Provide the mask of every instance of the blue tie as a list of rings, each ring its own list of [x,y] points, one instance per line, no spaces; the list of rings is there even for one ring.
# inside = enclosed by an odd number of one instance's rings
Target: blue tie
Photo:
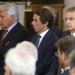
[[[38,35],[36,41],[36,46],[38,49],[39,40],[41,37],[42,36]]]

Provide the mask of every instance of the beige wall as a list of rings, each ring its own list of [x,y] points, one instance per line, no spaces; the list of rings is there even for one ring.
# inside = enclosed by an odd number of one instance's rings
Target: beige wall
[[[74,6],[75,4],[75,0],[64,0],[65,8],[64,6],[63,13],[63,31],[68,30],[66,28],[64,18],[65,20],[65,13],[68,8]]]

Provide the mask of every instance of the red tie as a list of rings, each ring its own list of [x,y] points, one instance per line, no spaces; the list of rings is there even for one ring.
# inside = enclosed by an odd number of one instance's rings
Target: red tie
[[[5,35],[7,31],[8,30],[4,30],[2,36],[0,44],[1,45],[4,39]]]

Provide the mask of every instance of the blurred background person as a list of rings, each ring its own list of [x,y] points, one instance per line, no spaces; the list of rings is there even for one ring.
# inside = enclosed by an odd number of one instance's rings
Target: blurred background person
[[[5,74],[3,75],[35,75],[36,66],[37,56],[37,50],[35,46],[30,42],[24,41],[26,42],[19,43],[19,45],[17,45],[21,47],[17,47],[16,47],[9,50],[6,55],[5,58],[5,65],[6,63],[5,70]],[[35,55],[36,53],[36,57],[35,59]],[[24,46],[25,44],[25,48]],[[31,50],[33,51],[30,51]]]
[[[59,38],[61,37],[62,33],[62,31],[57,27],[56,23],[58,15],[56,10],[52,7],[48,6],[44,6],[43,8],[45,8],[49,9],[49,10],[52,14],[54,19],[54,23],[51,28],[50,28],[55,35]]]
[[[55,45],[58,47],[57,54],[59,62],[59,66],[61,67],[61,71],[59,72],[62,72],[57,75],[69,75],[68,71],[69,71],[70,68],[69,63],[69,57],[70,51],[71,53],[74,48],[75,50],[75,40],[74,36],[67,36],[63,38],[62,38],[57,41]]]
[[[11,3],[5,3],[7,4],[0,5],[0,25],[2,29],[1,31],[0,29],[0,74],[3,75],[4,75],[4,71],[3,67],[4,63],[4,57],[3,57],[9,49],[16,46],[16,44],[25,40],[29,40],[29,33],[27,29],[19,23],[19,12],[18,8],[15,4]]]
[[[75,49],[70,53],[69,58],[69,62],[70,66],[69,75],[75,75]]]
[[[30,42],[26,41],[24,41],[22,42],[17,44],[15,48],[17,48],[17,50],[19,50],[23,49],[29,53],[37,60],[38,60],[37,57],[38,59],[37,55],[38,56],[37,50],[35,46]]]

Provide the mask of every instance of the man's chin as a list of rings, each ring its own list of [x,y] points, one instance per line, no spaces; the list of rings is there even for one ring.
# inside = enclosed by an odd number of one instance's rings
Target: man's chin
[[[67,28],[67,30],[71,31],[72,29],[71,28]]]

